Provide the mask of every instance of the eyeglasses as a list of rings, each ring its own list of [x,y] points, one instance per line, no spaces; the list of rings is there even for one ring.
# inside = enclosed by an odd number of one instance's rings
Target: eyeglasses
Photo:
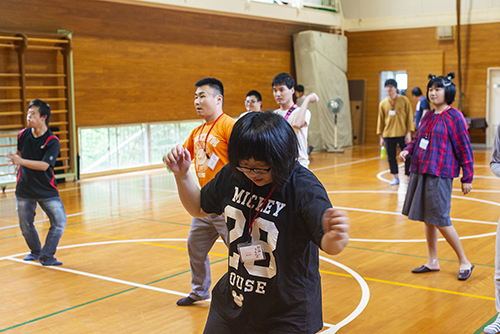
[[[240,167],[236,167],[236,169],[244,173],[248,173],[253,172],[256,174],[266,174],[272,169],[270,168],[266,168],[268,169],[262,168],[250,168]]]
[[[245,100],[245,103],[252,104],[259,102],[256,100]]]

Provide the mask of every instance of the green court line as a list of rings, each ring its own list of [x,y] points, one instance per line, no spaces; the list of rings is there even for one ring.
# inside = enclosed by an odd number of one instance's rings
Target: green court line
[[[87,302],[59,311],[43,316],[6,328],[2,329],[1,328],[0,332],[4,332],[9,330],[32,323],[63,313],[97,302],[128,292],[138,289],[140,287],[134,287],[106,296]],[[182,272],[166,277],[144,284],[149,285],[156,283],[175,277],[191,272],[187,270]],[[227,261],[226,257],[225,259],[218,260],[210,263],[210,265],[216,264],[223,261]]]
[[[479,334],[483,333],[484,328],[488,325],[492,323],[496,320],[497,316],[497,314],[494,316],[483,325],[477,330],[472,334]]]
[[[12,238],[21,236],[21,234],[17,234],[19,235],[15,235],[6,237],[0,238],[0,240],[3,240]]]
[[[376,252],[390,254],[395,255],[406,256],[410,257],[423,258],[427,259],[429,257],[425,256],[411,254],[401,253],[388,251],[373,249],[358,247],[351,246],[347,245],[346,248]],[[485,267],[495,268],[495,266],[486,264],[474,263],[471,262],[472,264]],[[439,261],[444,261],[458,263],[458,260],[455,260],[438,258]]]
[[[66,312],[74,309],[94,303],[114,296],[119,295],[123,293],[137,289],[139,289],[136,287],[132,288],[119,292],[103,297],[87,302],[62,310],[37,318],[6,328],[2,329],[1,328],[0,332],[4,332],[12,329],[32,323],[48,318],[52,316]]]

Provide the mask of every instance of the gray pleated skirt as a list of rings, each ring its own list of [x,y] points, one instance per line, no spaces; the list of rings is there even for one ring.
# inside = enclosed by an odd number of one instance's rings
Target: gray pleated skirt
[[[442,178],[427,174],[416,174],[412,173],[410,178],[402,211],[402,214],[407,216],[412,220],[426,222],[424,223],[440,226],[452,226],[450,217],[451,201],[453,182],[453,178]]]

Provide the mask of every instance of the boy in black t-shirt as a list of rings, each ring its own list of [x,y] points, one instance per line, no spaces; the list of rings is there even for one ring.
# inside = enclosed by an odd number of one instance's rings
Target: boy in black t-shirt
[[[229,249],[228,270],[212,290],[212,302],[204,333],[208,334],[251,333],[315,333],[323,328],[322,314],[321,285],[319,270],[319,247],[329,254],[334,255],[342,251],[348,242],[349,220],[345,212],[333,209],[325,190],[315,175],[297,162],[298,152],[297,138],[293,129],[284,118],[271,112],[251,112],[237,121],[229,139],[228,153],[229,163],[200,191],[189,172],[191,158],[188,151],[179,146],[165,156],[165,163],[174,174],[182,203],[188,212],[194,216],[205,216],[209,213],[224,214],[229,232]]]
[[[29,105],[27,120],[28,128],[23,129],[18,136],[17,154],[8,154],[7,158],[15,165],[19,166],[18,171],[16,189],[16,206],[20,227],[27,244],[31,251],[24,259],[26,261],[39,260],[42,265],[63,265],[54,256],[57,246],[65,228],[67,219],[64,207],[59,195],[53,169],[60,150],[59,140],[48,128],[50,117],[50,106],[42,100],[32,100]],[[45,243],[42,249],[38,234],[34,226],[34,220],[37,202],[48,217],[51,225]]]

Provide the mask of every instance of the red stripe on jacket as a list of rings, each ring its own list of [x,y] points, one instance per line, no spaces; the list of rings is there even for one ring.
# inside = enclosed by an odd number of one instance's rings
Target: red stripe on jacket
[[[56,189],[59,194],[59,192],[57,186],[55,184],[55,175],[53,170],[52,172],[52,180],[51,178],[50,185],[55,189]]]
[[[21,130],[18,135],[18,142],[20,140],[21,136],[26,129],[27,131],[27,128],[25,128]]]
[[[57,136],[53,135],[49,136],[43,146],[44,149],[45,147],[50,140],[55,139],[59,140]]]
[[[16,181],[16,187],[17,185],[17,184],[19,181],[21,177],[22,170],[22,166],[19,166],[19,168]]]
[[[55,184],[55,175],[53,169],[52,171],[52,180],[51,178],[50,184],[53,188],[57,190],[58,194],[59,192],[57,186]],[[57,136],[53,135],[49,136],[43,146],[45,149],[45,147],[50,140],[54,139],[59,140]]]

